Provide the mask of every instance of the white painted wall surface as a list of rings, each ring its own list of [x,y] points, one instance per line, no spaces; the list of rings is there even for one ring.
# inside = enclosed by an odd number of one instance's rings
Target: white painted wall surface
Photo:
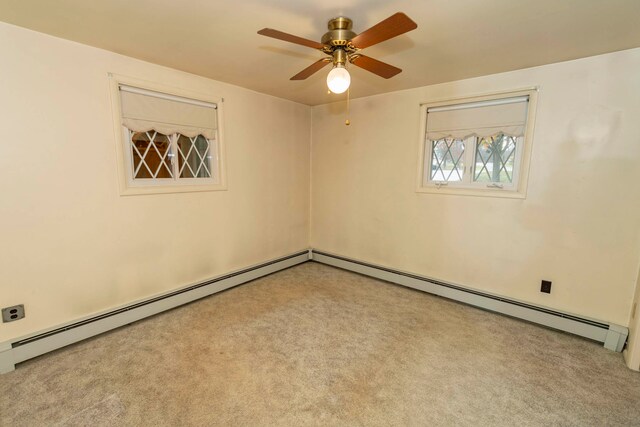
[[[309,141],[311,114],[309,107],[9,25],[0,22],[0,128],[2,132],[0,162],[0,299],[3,306],[25,303],[26,319],[0,326],[0,342],[11,339],[162,292],[307,248],[309,227]],[[115,142],[108,77],[110,72],[224,98],[228,191],[119,197]]]
[[[585,59],[352,100],[349,127],[345,126],[345,104],[337,103],[313,107],[312,156],[312,213],[311,246],[317,249],[431,277],[536,304],[626,326],[629,322],[640,254],[640,48]],[[531,87],[540,86],[527,198],[523,200],[415,193],[420,118],[419,103]],[[539,293],[541,278],[554,281],[551,295]]]

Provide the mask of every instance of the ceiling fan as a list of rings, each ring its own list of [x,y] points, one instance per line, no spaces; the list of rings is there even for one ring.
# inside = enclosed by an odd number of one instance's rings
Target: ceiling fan
[[[330,63],[334,65],[327,77],[327,84],[330,90],[335,93],[344,93],[350,85],[350,76],[344,65],[348,62],[386,79],[396,75],[402,71],[401,69],[361,54],[360,50],[387,40],[417,28],[417,24],[403,13],[399,12],[359,34],[352,31],[352,20],[346,17],[339,17],[332,19],[328,22],[328,32],[323,35],[320,42],[313,41],[276,30],[268,28],[261,29],[258,34],[301,45],[320,50],[328,56],[319,60],[292,77],[291,80],[304,80]]]

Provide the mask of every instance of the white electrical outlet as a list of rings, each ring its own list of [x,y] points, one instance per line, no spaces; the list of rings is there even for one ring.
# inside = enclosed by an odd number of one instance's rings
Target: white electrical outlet
[[[24,318],[25,314],[24,305],[20,304],[20,305],[13,306],[4,308],[2,308],[2,319],[3,323],[15,321]]]

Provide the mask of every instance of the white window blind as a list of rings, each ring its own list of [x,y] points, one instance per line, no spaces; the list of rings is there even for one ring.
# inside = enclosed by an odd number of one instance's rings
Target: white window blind
[[[514,137],[523,136],[527,117],[528,96],[522,96],[497,100],[457,104],[440,107],[428,108],[427,113],[426,138],[432,141],[448,138],[463,140],[471,136],[476,136],[482,138],[492,136],[500,133]]]
[[[217,126],[216,104],[141,89],[124,85],[120,85],[122,120],[123,125],[134,132],[146,132],[152,130],[166,135],[179,134],[192,138],[201,135],[210,140],[215,139]]]

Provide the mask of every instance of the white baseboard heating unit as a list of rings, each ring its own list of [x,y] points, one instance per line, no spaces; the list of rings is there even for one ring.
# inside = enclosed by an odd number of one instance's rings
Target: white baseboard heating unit
[[[477,291],[452,284],[316,250],[306,250],[250,267],[112,310],[77,320],[48,330],[0,343],[0,374],[14,370],[16,364],[68,345],[210,295],[311,260],[444,297],[484,309],[602,342],[606,348],[618,352],[622,351],[628,335],[628,329],[622,326],[576,316]]]
[[[333,266],[400,285],[416,289],[484,309],[570,333],[596,341],[604,343],[604,347],[612,351],[621,352],[627,339],[628,331],[626,327],[568,314],[490,294],[448,283],[344,257],[312,249],[312,260],[324,264]]]
[[[43,354],[147,317],[259,278],[304,262],[309,261],[310,253],[308,249],[294,254],[256,265],[199,283],[191,285],[145,300],[130,304],[119,308],[85,318],[44,331],[7,342],[0,343],[0,374],[9,372],[14,370],[16,364]]]

